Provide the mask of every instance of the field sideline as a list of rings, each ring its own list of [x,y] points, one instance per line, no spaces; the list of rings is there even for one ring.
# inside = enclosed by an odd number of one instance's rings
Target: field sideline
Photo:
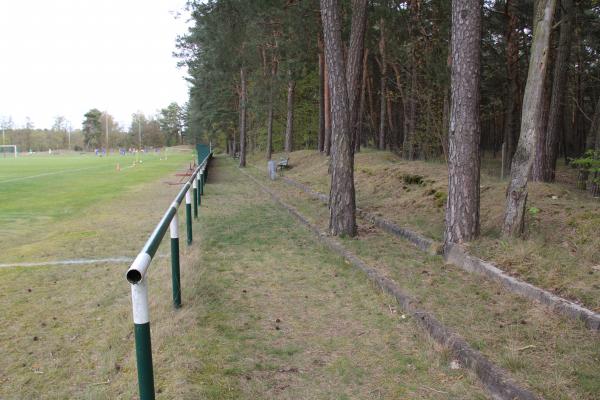
[[[78,240],[94,238],[104,228],[98,224],[92,229],[88,226],[82,231],[77,229],[87,220],[92,221],[95,214],[116,198],[136,191],[144,184],[164,177],[164,181],[175,180],[174,172],[185,167],[195,157],[191,151],[171,151],[165,161],[163,154],[148,153],[142,156],[142,163],[133,166],[134,156],[121,156],[97,157],[92,154],[51,156],[45,155],[23,156],[16,159],[0,159],[0,255],[0,263],[46,261],[55,258],[96,258],[100,256],[123,256],[119,252],[112,254],[96,254],[98,246],[87,246],[88,253],[82,252]],[[57,252],[56,245],[66,240],[72,246],[62,246]],[[114,218],[120,218],[119,210],[114,210]],[[77,254],[70,254],[70,247]]]

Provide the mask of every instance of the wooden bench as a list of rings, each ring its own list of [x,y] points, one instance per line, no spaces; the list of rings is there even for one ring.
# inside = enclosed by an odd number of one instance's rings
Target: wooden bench
[[[277,165],[277,169],[278,169],[282,172],[284,169],[289,168],[289,156],[288,158],[282,159],[281,158]]]

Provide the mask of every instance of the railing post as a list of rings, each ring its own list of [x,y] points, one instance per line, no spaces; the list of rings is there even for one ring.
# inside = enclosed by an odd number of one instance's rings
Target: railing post
[[[191,204],[191,196],[190,191],[189,189],[186,193],[186,216],[187,238],[187,243],[189,246],[192,242],[192,225]]]
[[[194,176],[193,179],[193,204],[194,214],[194,218],[198,218],[198,193],[198,186],[196,176]]]
[[[180,276],[179,241],[178,218],[178,214],[176,213],[171,221],[170,225],[171,247],[171,256],[172,278],[173,304],[175,308],[181,308],[181,291]]]
[[[205,172],[205,167],[200,171],[199,175],[200,179],[200,184],[199,188],[200,192],[200,195],[203,195],[204,182]]]
[[[199,208],[201,205],[202,190],[201,177],[201,172],[199,171],[196,177],[197,178],[196,181],[198,188],[198,193],[197,204]]]
[[[155,398],[152,359],[152,355],[149,314],[148,305],[148,290],[145,276],[142,280],[135,284],[131,284],[135,342],[137,365],[140,400],[154,400]],[[145,253],[140,253],[133,264],[145,264],[145,269],[151,260],[151,257]]]

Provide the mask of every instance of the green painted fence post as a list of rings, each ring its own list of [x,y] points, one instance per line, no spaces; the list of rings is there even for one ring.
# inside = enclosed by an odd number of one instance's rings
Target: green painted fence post
[[[191,198],[190,190],[189,189],[186,193],[186,216],[187,238],[187,243],[189,246],[192,242],[192,225]]]
[[[202,195],[204,194],[202,188],[202,171],[201,171],[199,172],[198,173],[198,206],[199,208],[202,204]]]
[[[171,256],[172,278],[172,287],[174,308],[181,308],[181,291],[180,274],[179,243],[178,220],[177,212],[171,221],[170,225],[171,247]]]
[[[204,188],[205,178],[205,168],[203,168],[200,173],[200,194],[203,195],[204,193]]]

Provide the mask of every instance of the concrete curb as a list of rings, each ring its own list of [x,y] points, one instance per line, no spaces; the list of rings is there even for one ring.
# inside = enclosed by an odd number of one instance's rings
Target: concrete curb
[[[423,237],[417,233],[394,224],[380,217],[365,211],[357,206],[356,212],[359,216],[367,220],[387,232],[403,238],[409,241],[415,245],[420,249],[426,252],[434,254],[441,254],[442,250],[442,246],[438,243],[428,238]],[[315,191],[303,184],[289,178],[283,177],[283,181],[303,191],[311,196],[320,200],[325,203],[328,203],[328,196],[322,193]]]
[[[325,244],[332,250],[346,259],[356,268],[366,274],[368,278],[389,295],[393,296],[406,313],[412,316],[428,333],[434,340],[451,351],[461,364],[473,371],[493,399],[502,400],[538,400],[543,398],[521,387],[514,380],[510,378],[507,372],[493,364],[481,353],[473,348],[460,336],[443,325],[431,314],[418,308],[416,300],[404,293],[394,281],[382,275],[376,270],[372,268],[334,239],[321,232],[318,228],[314,226],[292,206],[287,204],[275,193],[245,171],[239,170],[254,182],[278,204],[284,208],[310,230]]]
[[[582,320],[588,329],[600,332],[600,315],[586,308],[538,287],[510,276],[494,264],[470,255],[466,251],[463,247],[455,244],[449,245],[444,252],[442,244],[431,239],[422,236],[415,232],[397,225],[380,217],[376,216],[357,207],[357,214],[387,232],[408,240],[420,249],[431,254],[443,254],[445,261],[472,273],[477,273],[502,284],[509,290],[522,296],[541,303],[556,312],[576,320]],[[326,203],[328,202],[328,196],[312,189],[305,185],[287,177],[282,177],[283,181]]]
[[[600,331],[600,315],[586,308],[551,293],[526,282],[517,279],[508,275],[492,263],[483,260],[468,254],[462,246],[455,244],[447,245],[444,255],[446,262],[459,266],[465,270],[483,275],[492,280],[499,282],[511,291],[533,300],[538,301],[557,312],[573,319],[583,320],[587,328],[593,331]]]

